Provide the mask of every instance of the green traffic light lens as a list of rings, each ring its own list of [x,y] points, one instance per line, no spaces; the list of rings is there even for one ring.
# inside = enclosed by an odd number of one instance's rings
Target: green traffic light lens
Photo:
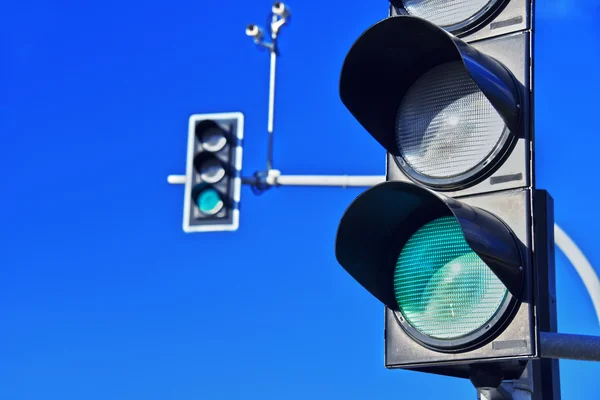
[[[197,198],[197,205],[199,210],[203,213],[209,215],[213,215],[218,213],[223,208],[224,204],[219,193],[215,189],[211,188],[207,188],[200,192]]]
[[[425,336],[436,339],[447,340],[457,339],[470,334],[485,326],[496,315],[509,291],[485,263],[467,244],[458,221],[452,216],[437,219],[422,226],[407,242],[401,251],[397,261],[394,276],[394,291],[400,311],[408,324]]]

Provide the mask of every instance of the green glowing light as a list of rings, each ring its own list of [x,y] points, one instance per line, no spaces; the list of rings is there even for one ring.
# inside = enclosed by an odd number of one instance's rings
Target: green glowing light
[[[204,189],[198,196],[197,201],[198,208],[203,214],[213,215],[219,212],[223,207],[223,202],[219,194],[216,190],[211,188]]]
[[[423,226],[409,239],[398,257],[394,277],[394,291],[401,312],[408,323],[423,334],[436,339],[454,339],[467,335],[484,326],[497,312],[507,294],[507,289],[483,261],[469,246],[465,240],[458,222],[454,217],[450,216],[437,219]]]

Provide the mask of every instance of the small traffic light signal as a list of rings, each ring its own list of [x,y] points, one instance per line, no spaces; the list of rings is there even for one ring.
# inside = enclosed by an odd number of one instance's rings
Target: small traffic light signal
[[[186,172],[183,230],[186,232],[233,231],[239,227],[239,212],[241,188],[242,152],[243,127],[244,121],[243,113],[235,112],[233,113],[201,114],[192,115],[189,120],[187,165]]]
[[[336,258],[343,268],[385,306],[385,367],[404,368],[474,379],[489,373],[504,379],[518,379],[528,360],[539,356],[539,332],[556,329],[552,308],[553,287],[551,258],[553,217],[552,200],[546,192],[535,188],[533,165],[531,2],[522,0],[444,1],[404,0],[391,2],[390,16],[367,29],[353,45],[344,62],[340,79],[340,98],[349,111],[387,152],[387,181],[364,192],[351,204],[340,221],[336,242]]]

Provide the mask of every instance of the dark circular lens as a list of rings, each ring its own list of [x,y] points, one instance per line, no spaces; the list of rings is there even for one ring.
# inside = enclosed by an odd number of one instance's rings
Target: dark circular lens
[[[227,142],[227,138],[226,138],[223,130],[217,127],[209,127],[202,132],[199,136],[200,143],[204,149],[211,152],[215,152],[219,151],[224,148]]]
[[[225,176],[226,172],[222,165],[220,161],[213,156],[213,157],[208,158],[200,165],[199,170],[200,176],[203,181],[209,183],[215,183],[221,180]]]

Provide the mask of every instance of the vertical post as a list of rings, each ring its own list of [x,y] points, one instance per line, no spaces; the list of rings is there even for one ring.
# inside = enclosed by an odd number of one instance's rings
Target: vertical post
[[[481,370],[479,375],[472,376],[471,380],[477,389],[477,400],[532,400],[537,398],[534,395],[534,383],[535,367],[532,362],[528,362],[526,367],[518,379],[504,382],[498,385],[499,382],[502,378],[494,374],[493,366],[489,371]]]
[[[536,366],[530,361],[527,365],[521,376],[518,380],[512,381],[512,400],[530,400],[535,399],[535,393],[534,389],[540,389],[535,387],[534,377],[535,373]]]
[[[277,34],[274,30],[272,33],[273,46],[270,50],[270,75],[269,94],[268,117],[268,144],[267,167],[267,172],[273,168],[273,154],[274,150],[273,148],[274,134],[273,136],[274,128],[274,113],[275,91],[276,65],[278,48],[277,50]],[[273,23],[277,22],[277,16],[273,15]]]
[[[546,190],[535,190],[534,195],[534,206],[539,212],[540,220],[534,221],[534,225],[536,241],[534,249],[536,274],[539,278],[535,288],[535,310],[539,328],[537,333],[538,349],[540,348],[540,332],[557,332],[556,292],[555,269],[554,212],[553,199]],[[558,359],[541,358],[532,361],[534,385],[535,390],[533,400],[561,400],[559,363]]]

